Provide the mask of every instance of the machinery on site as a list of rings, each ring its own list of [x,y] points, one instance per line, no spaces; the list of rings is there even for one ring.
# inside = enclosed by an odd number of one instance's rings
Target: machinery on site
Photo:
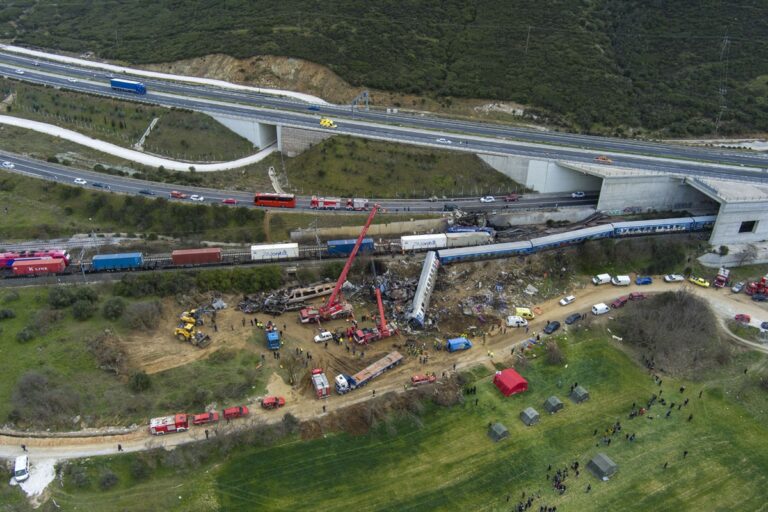
[[[337,375],[335,379],[335,387],[338,394],[343,394],[363,386],[378,376],[401,363],[403,361],[403,357],[399,352],[395,351],[374,363],[352,376],[341,374]]]
[[[211,340],[210,336],[196,329],[196,325],[193,323],[186,323],[182,322],[174,329],[174,335],[179,341],[192,343],[191,344],[200,348],[204,348],[210,344],[212,340]]]
[[[300,322],[306,323],[330,320],[344,318],[351,316],[353,312],[353,308],[351,304],[347,303],[340,294],[342,286],[345,282],[350,269],[359,250],[365,236],[379,208],[379,204],[374,204],[365,224],[362,229],[340,275],[333,290],[326,303],[318,308],[311,307],[305,308],[300,311]]]
[[[713,282],[713,286],[717,288],[722,288],[726,286],[728,282],[730,273],[729,269],[724,267],[720,267],[716,276]]]
[[[768,275],[765,275],[757,281],[748,283],[745,288],[745,293],[750,296],[755,295],[763,295],[768,293]]]
[[[207,313],[207,311],[201,308],[198,308],[183,312],[180,316],[180,321],[186,324],[194,324],[195,326],[199,326],[204,325],[204,320],[203,315]]]
[[[312,382],[317,398],[322,399],[330,397],[330,389],[329,382],[322,368],[317,368],[312,370],[311,377]]]
[[[374,291],[378,307],[378,316],[373,318],[376,324],[376,328],[366,328],[354,329],[351,334],[354,340],[359,344],[368,344],[369,342],[387,338],[394,335],[398,332],[394,325],[387,323],[382,300],[381,291],[378,287],[374,287]]]

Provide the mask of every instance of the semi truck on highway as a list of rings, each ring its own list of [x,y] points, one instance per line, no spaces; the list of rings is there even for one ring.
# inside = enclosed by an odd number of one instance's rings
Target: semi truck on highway
[[[142,95],[146,94],[146,87],[143,83],[135,81],[120,79],[111,79],[110,84],[112,89],[122,91],[129,92],[137,94]]]

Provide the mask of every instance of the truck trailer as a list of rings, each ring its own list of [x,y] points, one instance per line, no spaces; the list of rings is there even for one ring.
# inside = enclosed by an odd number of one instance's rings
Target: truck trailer
[[[336,376],[335,381],[335,387],[338,394],[343,394],[363,386],[386,371],[400,364],[403,360],[403,356],[399,352],[395,351],[352,376],[341,374]]]
[[[136,81],[121,79],[111,79],[110,84],[112,89],[142,95],[146,94],[146,88],[145,84]]]
[[[222,252],[221,248],[201,248],[199,249],[188,249],[174,250],[171,255],[171,258],[174,265],[195,265],[219,263],[222,261]]]
[[[14,275],[26,275],[30,276],[52,274],[63,272],[66,267],[65,260],[46,257],[33,259],[19,259],[15,260],[11,267]]]

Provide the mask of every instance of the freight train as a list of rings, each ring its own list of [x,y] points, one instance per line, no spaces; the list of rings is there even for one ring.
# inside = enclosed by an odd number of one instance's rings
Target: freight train
[[[249,251],[224,251],[220,248],[183,249],[174,251],[169,255],[146,256],[139,252],[97,255],[88,261],[73,262],[66,251],[36,251],[0,253],[0,266],[5,269],[5,276],[36,276],[57,274],[169,269],[241,264],[251,262],[278,262],[321,257],[347,257],[354,246],[355,240],[332,240],[321,246],[300,246],[294,243],[252,245]],[[376,243],[370,238],[365,238],[360,250],[371,254],[392,252],[396,249],[405,252],[435,250],[440,264],[528,254],[604,238],[623,238],[641,235],[705,231],[712,229],[717,216],[703,216],[614,223],[591,227],[522,241],[506,243],[493,243],[493,235],[484,231],[402,236],[399,241]]]

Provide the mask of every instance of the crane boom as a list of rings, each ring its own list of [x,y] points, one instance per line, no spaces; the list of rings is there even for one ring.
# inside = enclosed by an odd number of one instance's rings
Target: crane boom
[[[378,204],[374,204],[366,222],[361,231],[341,273],[333,290],[324,308],[329,308],[336,304],[339,292],[345,281],[354,260],[364,238],[369,228],[376,213],[380,206]]]
[[[379,318],[379,330],[383,332],[387,327],[382,298],[380,289],[377,287],[375,287],[375,294],[378,306]]]

